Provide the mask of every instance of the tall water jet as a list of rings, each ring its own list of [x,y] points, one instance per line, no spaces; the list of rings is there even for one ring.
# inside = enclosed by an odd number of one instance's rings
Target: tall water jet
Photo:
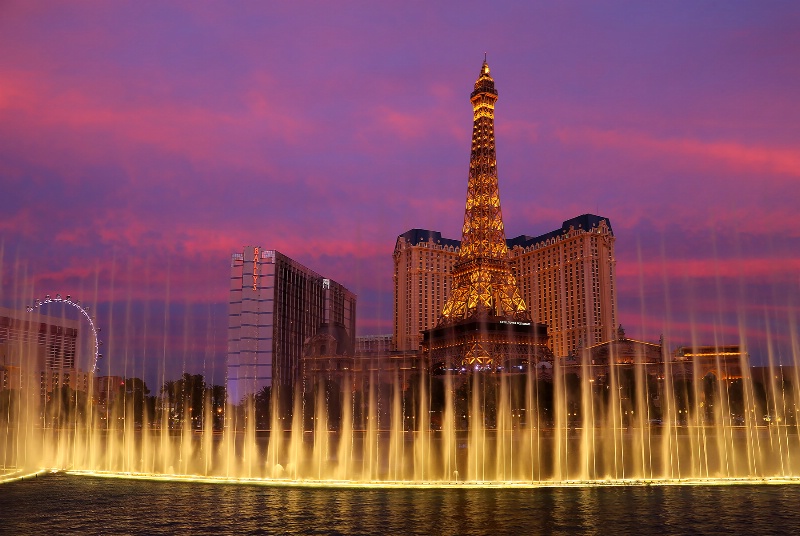
[[[430,406],[427,385],[427,378],[420,376],[419,381],[416,405],[415,417],[412,426],[414,453],[414,480],[419,481],[431,480],[433,477],[432,471],[431,434],[431,421]]]
[[[582,428],[580,438],[579,458],[581,462],[578,475],[578,479],[585,480],[596,478],[596,464],[595,421],[594,380],[590,372],[589,353],[581,348],[580,356],[581,360],[581,399],[580,403]]]
[[[449,371],[444,377],[444,405],[442,417],[441,434],[441,465],[443,472],[443,481],[457,481],[459,476],[457,458],[457,446],[456,425],[455,402],[454,404],[455,393],[452,374]]]
[[[370,377],[368,391],[367,419],[365,435],[363,436],[362,457],[362,479],[368,481],[374,481],[378,479],[379,457],[379,451],[378,447],[379,437],[378,408],[376,388],[374,375],[370,371]]]
[[[341,404],[342,410],[341,425],[339,429],[338,445],[337,450],[337,469],[335,477],[338,480],[345,480],[349,478],[353,475],[353,436],[354,432],[353,427],[353,387],[352,389],[350,374],[346,374],[342,383]]]

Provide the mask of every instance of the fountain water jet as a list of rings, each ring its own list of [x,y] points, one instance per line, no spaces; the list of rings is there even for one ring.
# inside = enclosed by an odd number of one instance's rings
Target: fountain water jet
[[[639,356],[626,361],[612,352],[604,383],[600,384],[590,350],[582,351],[572,366],[556,361],[546,382],[534,366],[515,372],[473,369],[433,374],[420,368],[409,382],[395,369],[386,389],[375,370],[361,378],[348,371],[340,380],[308,385],[313,395],[306,404],[301,386],[293,398],[291,420],[280,414],[274,399],[267,432],[258,430],[254,398],[247,399],[241,408],[226,406],[222,429],[216,429],[210,393],[205,393],[199,413],[185,400],[179,408],[162,403],[154,421],[144,412],[139,422],[132,402],[101,410],[93,403],[83,407],[74,399],[41,402],[39,379],[32,369],[21,371],[21,397],[0,422],[4,471],[49,468],[77,471],[271,483],[323,483],[391,485],[555,485],[573,483],[795,481],[800,475],[800,442],[794,409],[799,393],[786,387],[798,376],[797,369],[780,366],[773,348],[768,346],[769,367],[763,384],[751,375],[746,353],[740,352],[741,379],[710,380],[696,360],[688,367],[660,347],[662,361],[656,364]],[[798,364],[797,336],[793,334],[792,365]],[[720,352],[713,358],[716,371],[724,369]],[[757,391],[764,390],[767,405],[761,409]],[[770,421],[757,419],[762,410]]]

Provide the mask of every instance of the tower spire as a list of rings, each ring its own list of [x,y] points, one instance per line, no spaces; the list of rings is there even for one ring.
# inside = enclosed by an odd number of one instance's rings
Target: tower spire
[[[445,325],[468,319],[476,315],[498,317],[518,321],[530,321],[530,317],[508,263],[508,253],[500,205],[494,131],[494,110],[498,95],[485,58],[470,98],[473,108],[473,130],[466,204],[460,251],[452,273],[453,281],[452,292],[443,309],[440,324]]]

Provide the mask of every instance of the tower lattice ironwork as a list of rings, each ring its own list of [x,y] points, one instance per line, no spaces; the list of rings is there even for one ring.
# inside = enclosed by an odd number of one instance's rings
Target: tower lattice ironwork
[[[511,270],[500,205],[494,131],[494,107],[498,97],[485,59],[471,95],[474,122],[467,196],[461,246],[452,273],[452,292],[444,305],[438,326],[423,332],[422,350],[435,374],[472,370],[509,373],[523,373],[536,363],[550,359],[552,354],[547,347],[547,326],[533,322]]]
[[[508,321],[521,322],[530,322],[530,316],[510,267],[500,204],[494,130],[494,109],[498,95],[487,63],[484,59],[480,73],[470,97],[474,119],[466,206],[460,251],[452,272],[453,281],[451,294],[443,308],[439,326],[445,326],[479,316],[502,317]],[[483,363],[484,359],[477,355],[466,361]]]

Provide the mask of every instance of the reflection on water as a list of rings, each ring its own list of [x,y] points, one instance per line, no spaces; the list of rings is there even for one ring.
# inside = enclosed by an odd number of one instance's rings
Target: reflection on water
[[[602,488],[495,489],[380,489],[278,488],[259,486],[136,481],[49,474],[3,485],[0,489],[0,533],[19,534],[54,532],[158,534],[192,533],[417,534],[457,534],[596,533],[600,532],[672,534],[726,532],[761,534],[800,533],[800,486],[670,486]]]

